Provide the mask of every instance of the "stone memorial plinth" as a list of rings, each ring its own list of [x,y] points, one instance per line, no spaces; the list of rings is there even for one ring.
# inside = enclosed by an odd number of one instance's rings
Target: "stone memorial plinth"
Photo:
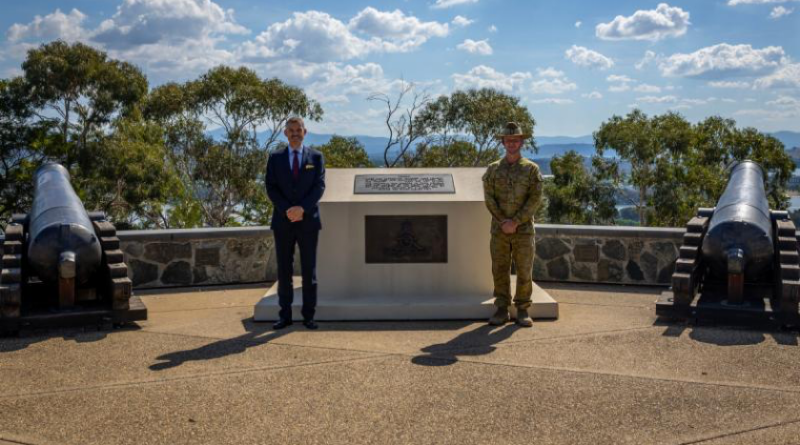
[[[320,207],[323,229],[320,235],[317,266],[318,288],[317,320],[383,320],[486,319],[494,312],[492,292],[491,259],[489,254],[490,216],[485,207],[481,178],[485,168],[454,168],[446,169],[327,169],[326,188]],[[533,305],[529,311],[532,318],[558,318],[558,304],[544,291],[534,284]],[[254,320],[259,321],[277,320],[278,315],[277,282],[255,307]],[[295,276],[294,318],[299,320],[302,293],[300,276]]]

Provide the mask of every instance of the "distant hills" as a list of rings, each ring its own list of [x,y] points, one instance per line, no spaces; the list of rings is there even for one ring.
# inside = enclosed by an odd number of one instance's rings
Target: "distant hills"
[[[540,152],[532,158],[543,159],[563,154],[570,150],[574,150],[585,157],[592,156],[595,152],[592,135],[576,137],[556,136],[536,136],[536,141]],[[382,158],[388,138],[362,135],[353,136],[364,145],[366,151],[371,159]],[[784,131],[768,133],[781,141],[788,151],[796,147],[800,147],[800,132]],[[309,145],[321,145],[327,143],[333,135],[329,134],[319,134],[309,132],[304,142]],[[209,132],[211,136],[217,138],[222,137],[223,132],[220,128]],[[266,139],[268,132],[258,134],[261,142]]]
[[[800,148],[800,133],[796,132],[788,131],[780,131],[769,134],[782,142],[787,150],[794,148]]]

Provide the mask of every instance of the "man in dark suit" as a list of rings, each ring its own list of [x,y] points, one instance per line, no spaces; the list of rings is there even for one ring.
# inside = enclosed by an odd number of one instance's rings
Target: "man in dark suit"
[[[299,246],[301,260],[303,303],[302,309],[303,323],[308,329],[318,329],[314,318],[317,299],[316,256],[318,237],[321,226],[318,204],[325,190],[325,175],[324,160],[321,153],[302,144],[307,131],[301,118],[293,117],[288,120],[284,132],[289,142],[289,147],[270,153],[267,167],[266,182],[267,193],[274,206],[271,228],[274,234],[278,271],[279,320],[273,325],[274,329],[282,329],[292,324],[293,281],[293,268],[295,245]]]

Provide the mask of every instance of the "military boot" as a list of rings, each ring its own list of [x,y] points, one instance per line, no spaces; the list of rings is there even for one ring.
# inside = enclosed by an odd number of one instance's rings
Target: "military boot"
[[[533,323],[531,318],[528,314],[527,309],[518,309],[517,311],[516,324],[522,327],[532,327]]]
[[[493,326],[498,326],[503,325],[509,321],[509,313],[507,307],[498,307],[495,313],[489,320],[489,324]]]

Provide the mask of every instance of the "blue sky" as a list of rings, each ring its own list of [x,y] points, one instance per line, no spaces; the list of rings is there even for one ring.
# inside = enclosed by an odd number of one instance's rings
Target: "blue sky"
[[[265,77],[275,77],[301,87],[324,105],[324,121],[308,125],[313,132],[385,136],[381,104],[366,99],[371,93],[395,93],[402,78],[435,97],[460,88],[493,86],[521,98],[537,120],[536,135],[587,136],[613,114],[624,114],[637,106],[650,115],[676,110],[693,122],[717,114],[763,131],[800,130],[800,0],[707,0],[656,2],[614,0],[602,1],[415,0],[365,1],[119,0],[30,1],[5,5],[0,22],[4,40],[0,48],[0,76],[18,76],[26,49],[57,38],[88,43],[141,67],[153,85],[191,79],[218,64],[249,66]]]

